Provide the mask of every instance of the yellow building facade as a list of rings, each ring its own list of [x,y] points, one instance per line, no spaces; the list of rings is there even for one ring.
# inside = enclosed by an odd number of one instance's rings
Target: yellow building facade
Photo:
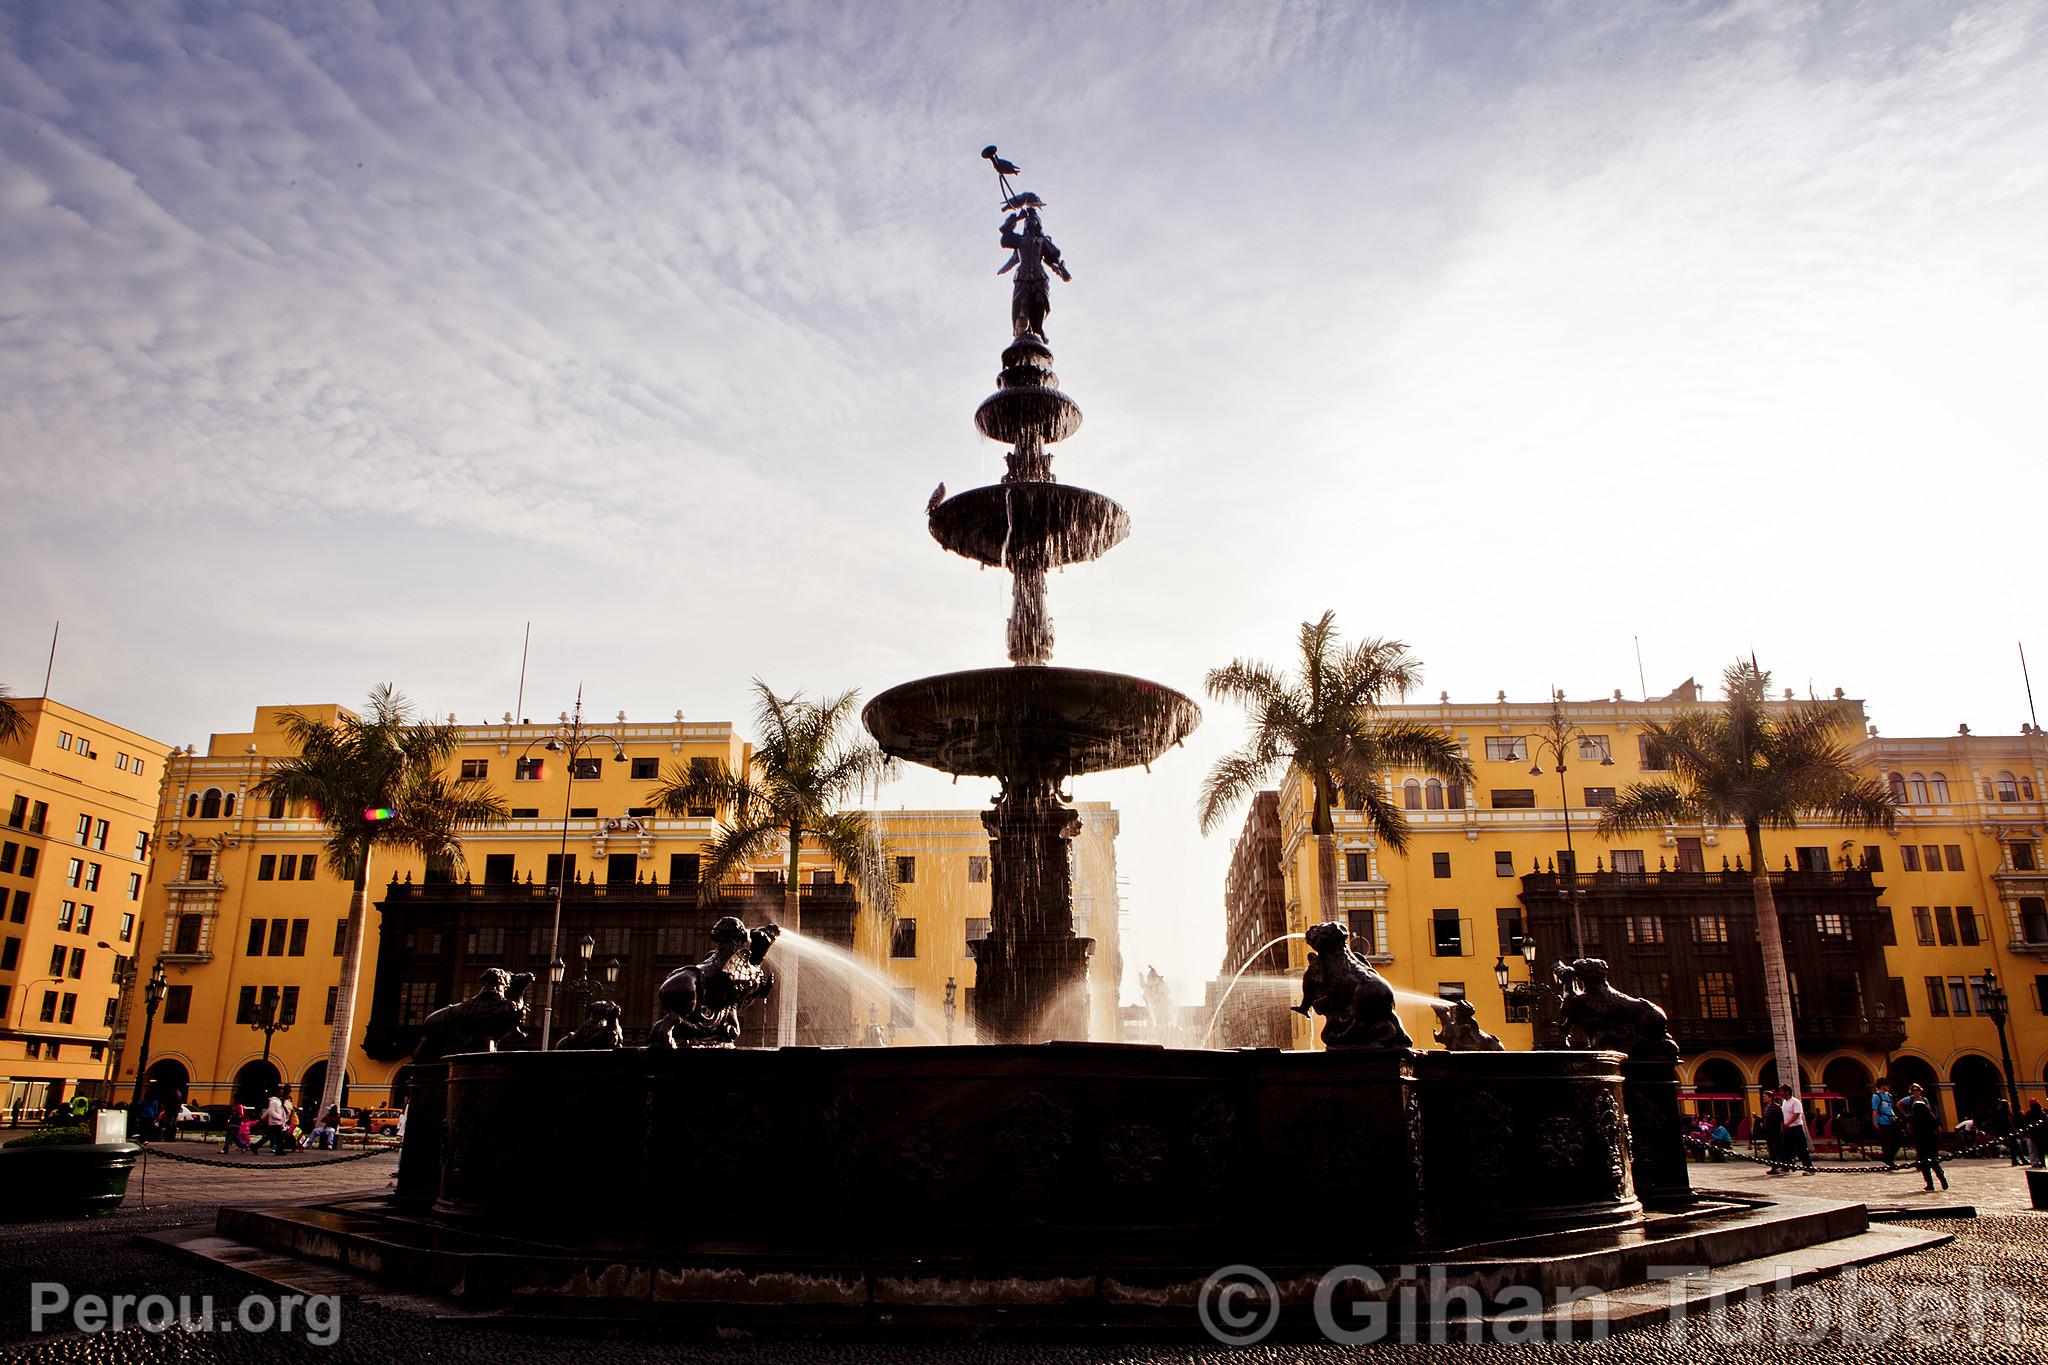
[[[145,930],[144,893],[151,865],[152,835],[169,746],[45,697],[17,700],[21,732],[0,749],[0,994],[0,1122],[35,1120],[49,1106],[77,1094],[101,1095],[121,1033],[121,982]]]
[[[351,1104],[380,1105],[426,1014],[470,992],[486,968],[543,973],[555,942],[568,969],[556,1000],[555,1037],[575,1027],[587,995],[606,995],[626,1005],[628,1031],[646,1028],[659,979],[707,950],[696,868],[718,822],[711,810],[680,819],[654,813],[649,793],[670,764],[743,764],[750,747],[727,721],[633,721],[585,724],[599,736],[575,761],[544,749],[555,723],[466,724],[450,774],[487,781],[512,813],[506,824],[465,834],[463,867],[450,873],[410,859],[373,865],[349,1070]],[[351,888],[321,861],[326,829],[313,813],[250,795],[274,761],[293,752],[279,722],[288,709],[326,721],[339,707],[260,707],[250,730],[214,735],[204,752],[170,753],[158,813],[159,860],[146,890],[142,976],[161,960],[168,984],[146,1065],[151,1078],[201,1104],[220,1104],[270,1083],[312,1091],[325,1072]],[[974,964],[965,946],[989,918],[988,841],[976,811],[873,810],[899,894],[894,923],[866,911],[825,854],[809,847],[800,852],[802,924],[857,958],[859,969],[798,964],[799,1042],[856,1042],[872,1017],[886,1042],[971,1041]],[[1092,977],[1100,1036],[1113,1036],[1119,955],[1114,846],[1118,817],[1106,804],[1082,803],[1083,831],[1074,844],[1077,930],[1098,940]],[[718,892],[717,908],[756,923],[781,916],[786,854],[772,851]],[[537,1033],[546,986],[538,980],[527,995]],[[133,1047],[119,1061],[124,1082],[132,1083],[141,1059]],[[267,1037],[255,1026],[268,1013],[290,1026]],[[557,939],[556,885],[564,888]],[[592,939],[587,970],[579,945]]]
[[[1562,715],[1579,732],[1567,743],[1562,781],[1546,738],[1550,703],[1423,703],[1389,708],[1401,718],[1441,727],[1460,742],[1476,770],[1470,789],[1443,786],[1418,773],[1387,773],[1385,796],[1404,809],[1412,831],[1405,851],[1386,848],[1355,811],[1337,811],[1337,906],[1360,946],[1401,993],[1402,1020],[1419,1045],[1430,1046],[1433,998],[1464,994],[1483,1025],[1512,1048],[1535,1046],[1541,1025],[1496,985],[1501,967],[1517,985],[1531,975],[1518,950],[1527,931],[1543,950],[1535,970],[1547,988],[1550,961],[1570,954],[1568,906],[1603,907],[1607,931],[1582,951],[1611,961],[1618,987],[1660,999],[1681,1035],[1687,1084],[1731,1115],[1756,1108],[1756,1086],[1777,1081],[1759,989],[1739,950],[1753,935],[1742,830],[1695,825],[1605,839],[1595,832],[1602,803],[1632,782],[1663,779],[1642,728],[1704,703],[1687,689],[1658,701],[1563,702]],[[1815,824],[1763,834],[1789,941],[1803,945],[1794,980],[1805,1084],[1853,1108],[1877,1076],[1920,1081],[1944,1099],[1950,1120],[1980,1110],[2004,1093],[2000,1039],[1980,983],[1988,969],[2007,992],[2006,1034],[2021,1105],[2048,1094],[2048,874],[2040,871],[2048,825],[2048,740],[2041,735],[1881,739],[1850,700],[1855,758],[1900,798],[1896,833]],[[1285,927],[1296,934],[1323,916],[1308,787],[1289,783],[1279,793]],[[1317,1046],[1311,1022],[1287,1015],[1293,1047]],[[1305,967],[1306,946],[1289,942],[1290,972]],[[1558,877],[1575,862],[1578,879]]]

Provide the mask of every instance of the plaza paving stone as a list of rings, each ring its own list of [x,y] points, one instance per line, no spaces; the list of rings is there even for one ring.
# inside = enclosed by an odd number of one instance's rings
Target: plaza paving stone
[[[926,1338],[918,1341],[681,1341],[648,1336],[535,1332],[481,1320],[435,1319],[395,1306],[400,1294],[344,1297],[339,1341],[323,1349],[294,1336],[192,1332],[30,1335],[31,1284],[54,1280],[79,1293],[212,1296],[222,1317],[251,1292],[275,1299],[280,1292],[137,1239],[140,1233],[209,1228],[219,1204],[369,1195],[386,1189],[395,1160],[384,1154],[330,1166],[308,1156],[261,1171],[150,1160],[146,1201],[138,1178],[122,1211],[88,1222],[0,1225],[0,1359],[43,1362],[340,1361],[701,1361],[748,1365],[795,1361],[850,1365],[878,1362],[930,1365],[953,1360],[1081,1365],[1085,1362],[1356,1362],[1362,1349],[1299,1340],[1232,1349],[1195,1340],[1151,1344]],[[1777,1297],[1730,1306],[1721,1317],[1635,1329],[1605,1341],[1364,1347],[1382,1360],[1487,1362],[1584,1361],[1631,1365],[1676,1361],[1809,1362],[1814,1360],[2032,1362],[2048,1359],[2048,1216],[2028,1209],[2023,1175],[2000,1160],[1954,1162],[1948,1196],[1923,1196],[1917,1174],[1768,1177],[1742,1164],[1693,1166],[1697,1185],[1748,1193],[1787,1183],[1796,1191],[1884,1204],[1976,1205],[1981,1216],[1914,1223],[1955,1236],[1949,1245],[1801,1288],[1789,1331],[1775,1316],[1795,1304]],[[1885,1300],[1897,1304],[1917,1291],[1934,1307],[1930,1331],[1872,1341]],[[2012,1334],[1996,1302],[1985,1314],[1983,1340],[1969,1342],[1966,1286],[1973,1271],[2013,1300]],[[1823,1310],[1829,1329],[1816,1341],[1797,1330]],[[1845,1312],[1844,1295],[1852,1287],[1859,1297]]]

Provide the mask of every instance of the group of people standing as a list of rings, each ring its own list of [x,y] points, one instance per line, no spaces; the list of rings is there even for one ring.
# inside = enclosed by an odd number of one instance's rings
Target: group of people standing
[[[337,1144],[340,1120],[338,1108],[331,1105],[310,1129],[302,1129],[300,1110],[291,1100],[289,1089],[281,1087],[267,1095],[260,1106],[252,1108],[235,1101],[228,1112],[223,1153],[239,1150],[253,1153],[261,1148],[276,1156],[302,1149],[333,1150]]]
[[[1898,1152],[1904,1140],[1910,1140],[1914,1150],[1914,1165],[1922,1175],[1927,1190],[1934,1190],[1937,1178],[1945,1191],[1950,1186],[1942,1163],[1941,1142],[1943,1130],[1939,1109],[1929,1101],[1921,1084],[1911,1083],[1903,1097],[1892,1096],[1889,1081],[1879,1080],[1870,1097],[1871,1121],[1881,1147],[1886,1169],[1896,1169]]]

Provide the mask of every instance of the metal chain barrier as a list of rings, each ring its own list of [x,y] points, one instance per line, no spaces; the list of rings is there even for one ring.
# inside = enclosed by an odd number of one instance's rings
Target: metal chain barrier
[[[1994,1137],[1968,1147],[1940,1153],[1940,1162],[2008,1151],[2009,1141],[2048,1125],[2048,1118],[2014,1128],[2009,1136]],[[1689,1133],[1683,1135],[1683,1141],[1701,1153],[1719,1152],[1722,1157],[1785,1170],[1793,1169],[1794,1164],[1756,1155],[1729,1147],[1719,1147],[1708,1139]],[[1917,1170],[1917,1161],[1904,1161],[1890,1166],[1879,1164],[1857,1165],[1816,1165],[1811,1169],[1828,1174],[1867,1174]]]
[[[319,1167],[356,1161],[369,1157],[396,1155],[399,1147],[369,1148],[361,1151],[324,1158],[320,1160],[278,1163],[225,1159],[225,1154],[197,1155],[174,1151],[166,1146],[150,1143],[143,1143],[145,1152],[153,1156],[191,1164],[216,1167],[257,1168],[280,1170]]]

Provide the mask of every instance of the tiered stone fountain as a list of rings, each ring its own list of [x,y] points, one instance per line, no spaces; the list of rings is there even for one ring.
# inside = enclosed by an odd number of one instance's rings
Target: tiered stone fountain
[[[987,1042],[1086,1038],[1086,970],[1093,943],[1073,933],[1069,842],[1080,828],[1061,786],[1077,775],[1149,763],[1192,731],[1201,718],[1195,703],[1176,691],[1135,677],[1052,666],[1053,629],[1046,601],[1048,571],[1095,560],[1128,536],[1131,519],[1109,496],[1055,481],[1050,447],[1080,427],[1081,410],[1060,387],[1043,334],[1047,263],[1065,274],[1056,249],[1038,228],[1035,206],[1005,225],[1003,240],[1018,252],[1012,339],[1003,351],[996,389],[974,413],[982,435],[1010,445],[1003,481],[935,501],[928,511],[931,534],[945,549],[1013,576],[1013,606],[1007,629],[1010,665],[923,678],[882,693],[866,707],[863,719],[885,753],[954,774],[996,777],[1001,790],[983,820],[991,836],[991,931],[973,947],[977,965],[974,1004],[978,1033]],[[1024,233],[1010,231],[1022,216]]]

